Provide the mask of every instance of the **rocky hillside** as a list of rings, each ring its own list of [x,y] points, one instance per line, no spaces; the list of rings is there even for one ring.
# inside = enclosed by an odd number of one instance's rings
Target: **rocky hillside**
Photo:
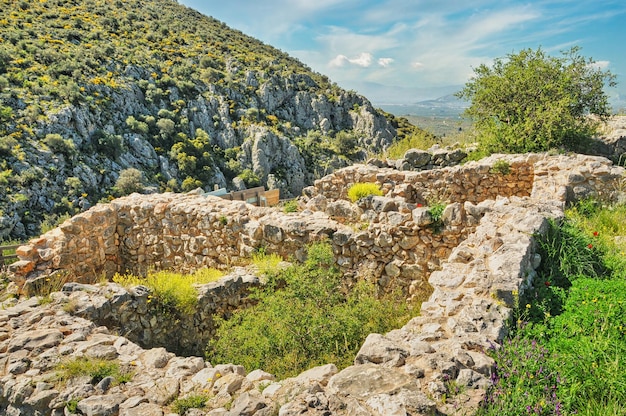
[[[137,190],[186,191],[200,187],[209,190],[216,185],[233,189],[261,185],[280,189],[283,197],[295,196],[314,179],[385,148],[395,138],[394,120],[374,109],[366,98],[342,89],[284,53],[232,29],[218,21],[169,0],[53,0],[31,1],[0,0],[0,209],[0,240],[39,234],[42,221],[54,222],[59,216],[73,214],[100,200]]]

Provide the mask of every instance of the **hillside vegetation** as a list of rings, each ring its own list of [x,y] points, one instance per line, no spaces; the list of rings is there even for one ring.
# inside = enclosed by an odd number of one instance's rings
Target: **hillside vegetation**
[[[57,216],[72,214],[97,202],[130,190],[187,191],[200,187],[210,191],[216,185],[237,189],[261,184],[280,189],[283,197],[296,195],[316,178],[388,147],[396,137],[397,120],[374,109],[366,98],[344,90],[284,53],[232,29],[218,21],[169,0],[106,1],[102,0],[49,0],[27,1],[0,0],[0,190],[0,240],[38,234],[42,220],[54,221]]]

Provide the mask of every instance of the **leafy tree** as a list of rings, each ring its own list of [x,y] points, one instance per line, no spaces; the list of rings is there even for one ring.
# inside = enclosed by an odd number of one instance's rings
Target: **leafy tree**
[[[121,171],[119,176],[113,189],[121,196],[130,194],[134,192],[140,192],[144,189],[143,180],[143,175],[141,171],[135,168],[129,168]]]
[[[615,86],[615,76],[608,71],[602,70],[595,62],[580,55],[580,48],[574,47],[558,57],[549,56],[540,48],[536,50],[527,49],[515,54],[510,54],[504,59],[496,59],[492,67],[483,64],[474,69],[475,75],[456,96],[470,100],[472,105],[466,110],[466,114],[473,118],[483,149],[489,152],[516,152],[543,151],[554,148],[573,150],[580,149],[586,139],[595,133],[597,127],[587,115],[592,114],[604,117],[609,115],[609,107],[606,95],[603,90],[604,85]]]

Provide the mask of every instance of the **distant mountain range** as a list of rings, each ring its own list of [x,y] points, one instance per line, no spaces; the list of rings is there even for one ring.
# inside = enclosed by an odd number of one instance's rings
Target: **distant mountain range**
[[[412,115],[426,117],[451,118],[458,118],[471,103],[459,99],[452,94],[447,94],[434,99],[427,99],[408,104],[390,104],[388,103],[382,104],[374,102],[374,105],[396,116],[401,116]],[[609,103],[612,108],[614,113],[623,113],[626,109],[626,95],[611,89],[607,94],[609,99]],[[455,92],[462,88],[457,86]],[[456,87],[449,87],[452,89]]]
[[[456,118],[460,116],[469,105],[467,101],[461,100],[451,94],[437,98],[421,101],[411,104],[384,104],[380,105],[381,109],[397,116],[410,115],[429,117]]]

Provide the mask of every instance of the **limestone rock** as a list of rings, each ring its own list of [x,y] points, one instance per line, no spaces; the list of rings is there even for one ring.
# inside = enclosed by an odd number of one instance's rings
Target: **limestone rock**
[[[369,334],[355,358],[355,365],[368,363],[381,364],[385,366],[396,367],[404,365],[406,357],[409,355],[408,351],[382,335],[378,334]]]
[[[245,392],[238,397],[233,403],[230,412],[227,414],[234,416],[251,416],[255,414],[259,410],[267,406],[263,399],[258,391]]]
[[[355,205],[345,200],[338,200],[327,204],[326,213],[331,216],[341,221],[356,221],[360,218],[361,212],[359,208]]]
[[[431,160],[431,154],[427,151],[416,149],[410,149],[405,152],[404,156],[404,160],[413,168],[421,168],[429,164]]]
[[[376,394],[395,394],[404,389],[408,389],[412,391],[419,391],[419,386],[414,379],[402,371],[397,369],[384,367],[369,363],[370,364],[357,365],[351,366],[343,370],[331,378],[328,384],[328,390],[331,394],[335,394],[341,396],[350,396],[363,399]]]
[[[112,395],[94,396],[88,397],[79,401],[77,408],[86,416],[113,416],[119,414],[119,405],[126,400],[126,396],[122,394],[110,394]]]
[[[144,365],[149,368],[163,368],[167,365],[169,361],[173,356],[173,354],[169,353],[163,348],[153,348],[143,353],[141,357],[140,357]]]

